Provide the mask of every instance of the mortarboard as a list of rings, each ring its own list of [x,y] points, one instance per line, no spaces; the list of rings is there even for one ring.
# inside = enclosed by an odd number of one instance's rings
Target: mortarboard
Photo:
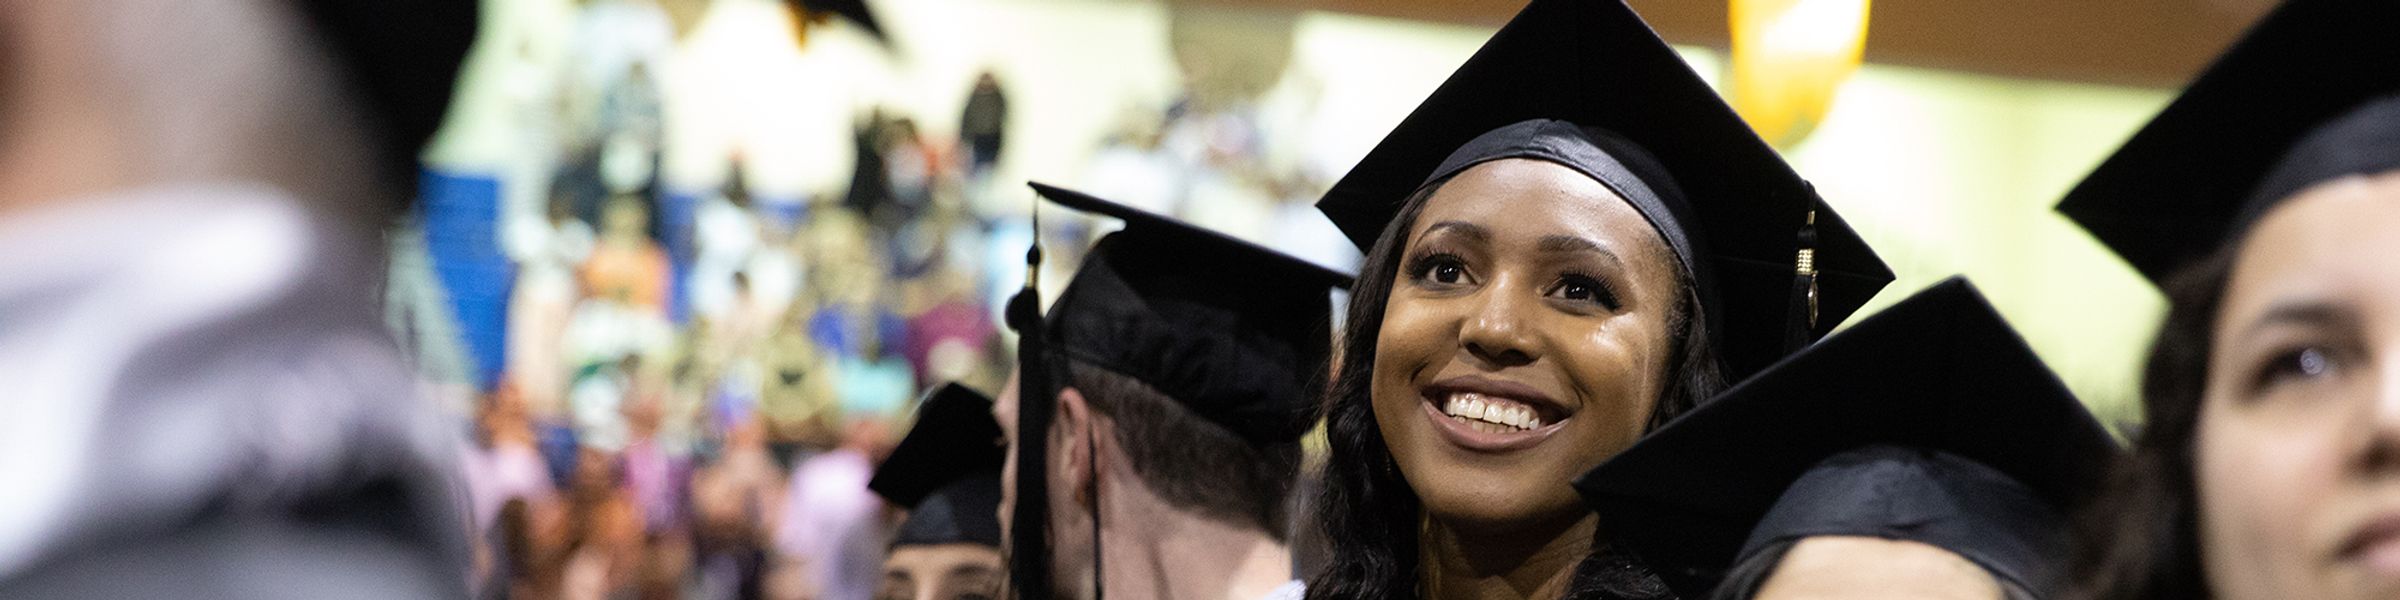
[[[879,42],[890,43],[879,22],[866,4],[865,0],[785,0],[795,11],[805,18],[808,14],[819,13],[838,15],[851,21]]]
[[[1349,286],[1349,276],[1209,230],[1074,191],[1033,182],[1035,193],[1069,208],[1122,219],[1126,227],[1099,240],[1045,317],[1038,294],[1040,244],[1028,249],[1026,285],[1006,306],[1007,323],[1019,333],[1019,398],[1051,398],[1063,385],[1064,374],[1052,357],[1068,357],[1139,381],[1253,444],[1295,441],[1313,421],[1323,368],[1330,355],[1331,290]],[[1049,401],[1021,401],[1017,411],[1015,495],[1009,546],[1012,585],[1018,597],[1048,597],[1054,590],[1049,567],[1046,446],[1022,441],[1046,439],[1054,407]],[[1095,551],[1095,566],[1106,555]]]
[[[2094,492],[2105,467],[2118,450],[2112,438],[1965,278],[1949,278],[1770,368],[1662,428],[1576,481],[1576,487],[1598,512],[1615,544],[1642,559],[1682,596],[1703,598],[1752,542],[1754,529],[1778,509],[1759,543],[1806,533],[1835,513],[1855,507],[1853,526],[1885,516],[1939,515],[1947,487],[1912,484],[1914,493],[1884,497],[1838,486],[1793,486],[1831,457],[1880,444],[1936,452],[2004,473],[2057,513],[2068,513]],[[2055,564],[2023,564],[2018,558],[2054,560],[2065,533],[2041,529],[2059,524],[2020,518],[2018,528],[1963,540],[1984,545],[1950,548],[2000,574],[2021,574],[2036,591],[2053,582]],[[1990,526],[1985,520],[2020,514],[2005,498],[1991,497],[1955,507],[1972,513],[1924,530],[1925,541],[1952,543],[1956,528]],[[1902,481],[1887,459],[1880,468],[1829,474],[1832,479]],[[2041,545],[2043,552],[2027,555],[2021,549]]]
[[[1810,186],[1741,120],[1672,49],[1620,0],[1533,0],[1335,185],[1317,205],[1362,250],[1368,249],[1410,196],[1427,183],[1481,162],[1501,158],[1537,158],[1576,168],[1627,198],[1667,240],[1699,289],[1730,378],[1738,379],[1838,325],[1892,279],[1892,274],[1838,214],[1823,205]]]
[[[892,542],[894,546],[957,543],[973,543],[999,547],[1000,539],[997,512],[1000,491],[999,474],[1004,458],[999,427],[991,415],[991,399],[953,382],[928,394],[918,408],[915,424],[877,469],[867,487],[893,504],[911,509]]]
[[[2373,101],[2400,92],[2400,41],[2388,29],[2400,19],[2400,3],[2366,0],[2295,0],[2265,16],[2158,115],[2066,195],[2056,209],[2082,226],[2154,283],[2215,250],[2274,203],[2310,184],[2352,173],[2368,173],[2400,167],[2400,107],[2385,107],[2380,114],[2359,115],[2328,127],[2326,123]]]
[[[1226,235],[1071,190],[1035,183],[1031,185],[1042,197],[1075,210],[1121,219],[1126,227],[1099,240],[1048,312],[1045,326],[1052,353],[1139,380],[1199,415],[1254,443],[1292,441],[1307,430],[1315,415],[1331,345],[1331,291],[1349,286],[1349,276]]]

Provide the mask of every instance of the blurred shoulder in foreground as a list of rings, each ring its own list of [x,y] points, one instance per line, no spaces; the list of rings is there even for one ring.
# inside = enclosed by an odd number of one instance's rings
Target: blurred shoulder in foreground
[[[0,184],[0,415],[0,581],[0,597],[377,598],[461,597],[465,592],[465,549],[453,480],[452,434],[417,392],[412,372],[382,323],[378,288],[384,272],[382,228],[405,209],[418,149],[438,124],[477,21],[473,1],[128,0],[17,3],[0,15]]]

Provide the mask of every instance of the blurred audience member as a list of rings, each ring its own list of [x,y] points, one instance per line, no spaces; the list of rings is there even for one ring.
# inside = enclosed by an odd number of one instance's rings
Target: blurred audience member
[[[835,600],[866,600],[880,581],[881,554],[885,534],[883,501],[866,489],[874,466],[889,449],[889,425],[880,418],[854,418],[844,425],[843,445],[802,462],[793,472],[773,541],[779,556],[775,568],[797,570],[807,597]]]
[[[520,393],[536,413],[553,414],[564,409],[561,404],[569,367],[561,346],[569,318],[580,290],[574,273],[593,252],[595,241],[591,227],[572,216],[569,186],[553,186],[545,220],[521,222],[515,235],[502,237],[512,245],[507,251],[518,266],[516,284],[512,289],[508,316],[508,364]]]
[[[596,297],[617,299],[634,307],[663,314],[666,307],[670,269],[667,254],[650,234],[648,211],[643,199],[630,195],[621,195],[611,201],[603,213],[602,228],[597,244],[582,268],[582,278],[589,293]]]
[[[527,411],[526,402],[514,385],[505,381],[488,396],[478,416],[479,445],[469,450],[461,463],[474,511],[476,531],[480,534],[496,526],[502,506],[512,500],[549,501],[557,494],[537,444],[536,434]]]
[[[965,104],[959,126],[960,142],[967,154],[969,177],[984,175],[996,165],[1002,152],[1008,112],[1008,103],[995,74],[987,71],[979,74]]]

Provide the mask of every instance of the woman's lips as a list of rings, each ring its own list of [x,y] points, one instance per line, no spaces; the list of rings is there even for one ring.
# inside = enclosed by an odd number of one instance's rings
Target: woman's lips
[[[1426,401],[1423,410],[1444,438],[1459,447],[1480,452],[1508,452],[1536,446],[1558,431],[1572,414],[1551,398],[1526,385],[1471,376],[1442,380],[1426,387],[1422,393]]]
[[[2359,526],[2341,546],[2337,555],[2339,560],[2359,563],[2371,570],[2387,576],[2400,576],[2400,512],[2386,513]]]

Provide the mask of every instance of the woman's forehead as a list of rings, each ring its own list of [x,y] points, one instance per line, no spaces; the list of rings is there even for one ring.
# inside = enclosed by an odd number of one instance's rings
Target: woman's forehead
[[[2244,237],[2228,283],[2226,306],[2219,326],[2234,326],[2287,305],[2301,302],[2344,305],[2369,314],[2388,314],[2400,321],[2400,172],[2375,176],[2347,178],[2310,187],[2268,212]]]
[[[1469,222],[1498,237],[1526,239],[1562,235],[1584,238],[1605,244],[1618,252],[1654,253],[1664,259],[1665,242],[1645,217],[1610,188],[1572,169],[1552,163],[1530,159],[1500,159],[1469,168],[1447,182],[1432,195],[1414,228],[1420,235],[1444,222]]]

